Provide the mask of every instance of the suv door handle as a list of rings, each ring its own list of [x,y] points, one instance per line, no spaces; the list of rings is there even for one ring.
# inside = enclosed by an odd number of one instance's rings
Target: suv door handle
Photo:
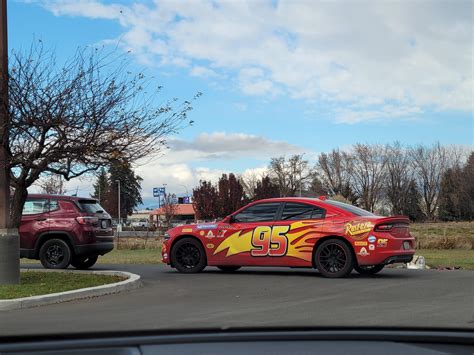
[[[35,221],[45,221],[48,219],[46,218],[36,218]]]

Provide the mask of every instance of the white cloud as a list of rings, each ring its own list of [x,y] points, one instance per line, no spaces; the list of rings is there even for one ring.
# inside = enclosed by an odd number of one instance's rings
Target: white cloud
[[[409,118],[427,109],[473,111],[473,95],[472,64],[473,43],[472,30],[473,14],[471,1],[362,1],[317,1],[297,2],[289,0],[272,1],[159,1],[151,5],[135,4],[122,5],[83,0],[74,2],[66,1],[44,1],[43,5],[57,15],[81,16],[119,21],[125,32],[121,38],[124,48],[133,50],[142,62],[184,66],[189,66],[196,59],[200,66],[191,68],[191,74],[207,76],[212,72],[234,73],[239,88],[248,95],[270,96],[285,95],[314,102],[323,101],[336,105],[361,106],[361,109],[349,109],[355,118],[341,119],[338,111],[333,114],[341,122],[356,122],[365,120],[399,118],[404,110]],[[403,106],[392,117],[382,108],[388,105]]]
[[[299,153],[304,149],[283,141],[270,140],[265,137],[240,133],[213,132],[211,133],[201,133],[192,141],[174,138],[167,141],[170,148],[170,153],[178,155],[187,159],[202,160],[231,159],[240,159],[249,157],[256,158],[267,158],[280,155]]]
[[[192,76],[206,78],[215,78],[220,76],[213,70],[202,66],[194,66],[190,71],[190,75]]]

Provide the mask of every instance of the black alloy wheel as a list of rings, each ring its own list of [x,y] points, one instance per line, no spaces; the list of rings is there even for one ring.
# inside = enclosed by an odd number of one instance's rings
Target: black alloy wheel
[[[195,239],[191,238],[184,238],[177,241],[173,246],[171,252],[171,262],[174,267],[179,271],[185,273],[196,273],[202,271],[205,267],[207,263],[205,252],[200,242]]]
[[[328,239],[321,244],[317,249],[314,256],[315,260],[314,261],[317,268],[323,277],[336,278],[344,277],[350,274],[353,268],[353,254],[348,245],[340,239]]]
[[[383,269],[385,265],[381,264],[377,264],[379,265],[365,265],[361,266],[357,265],[354,265],[354,268],[359,274],[364,275],[373,275],[379,272]]]
[[[69,266],[71,259],[71,251],[69,245],[65,241],[58,239],[52,239],[46,241],[41,247],[39,254],[40,260],[43,266],[48,269],[65,269]]]
[[[225,265],[227,266],[217,266],[221,271],[226,272],[234,272],[241,268],[241,266],[229,266]]]
[[[88,269],[93,266],[97,262],[98,258],[98,255],[90,255],[92,256],[74,257],[71,262],[71,265],[77,269],[82,270]]]

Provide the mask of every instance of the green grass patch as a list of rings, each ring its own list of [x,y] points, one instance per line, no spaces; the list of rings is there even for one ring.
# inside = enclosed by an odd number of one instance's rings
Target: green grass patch
[[[66,272],[47,272],[27,271],[21,273],[20,285],[0,285],[0,300],[10,299],[55,293],[90,287],[108,284],[122,281],[123,277],[110,275],[82,274]]]
[[[108,253],[103,256],[99,257],[98,263],[105,264],[154,264],[161,263],[161,246],[160,248],[148,249],[136,249],[132,250],[126,249],[115,249]]]
[[[416,251],[416,255],[422,255],[425,259],[427,265],[433,268],[444,267],[460,267],[463,269],[474,270],[474,250],[464,250],[460,249],[448,250],[433,250],[421,249]]]

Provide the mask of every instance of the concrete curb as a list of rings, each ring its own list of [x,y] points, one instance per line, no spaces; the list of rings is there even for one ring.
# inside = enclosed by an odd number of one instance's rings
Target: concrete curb
[[[68,270],[27,269],[22,269],[21,272],[35,271],[36,272],[49,272],[72,273],[78,273],[95,274],[127,277],[126,280],[115,283],[97,286],[50,294],[6,300],[0,300],[0,311],[14,310],[40,306],[58,303],[87,298],[101,296],[139,288],[141,284],[140,276],[132,273],[121,271],[90,271]]]

